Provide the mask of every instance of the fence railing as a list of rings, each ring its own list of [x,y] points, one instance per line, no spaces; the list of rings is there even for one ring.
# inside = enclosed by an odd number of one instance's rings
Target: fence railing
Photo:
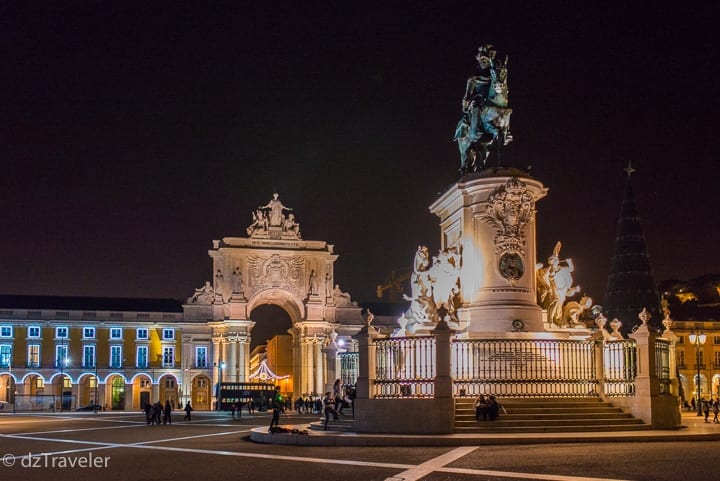
[[[376,339],[375,343],[376,353],[376,369],[374,387],[374,397],[379,398],[394,398],[409,397],[413,398],[434,397],[434,380],[436,371],[435,362],[435,338],[431,336],[419,336],[417,337]]]
[[[476,396],[480,394],[492,394],[505,397],[577,397],[597,394],[597,381],[593,341],[545,340],[515,340],[482,339],[478,340],[457,340],[452,343],[452,358],[451,374],[454,379],[454,396]]]
[[[359,352],[345,352],[339,354],[340,364],[340,377],[344,385],[356,385],[359,367]]]
[[[634,396],[635,392],[635,384],[637,355],[635,342],[631,340],[614,340],[603,343],[603,362],[604,394],[608,396],[615,397]]]
[[[506,397],[581,397],[598,395],[602,378],[602,394],[613,397],[634,396],[637,356],[635,340],[616,340],[598,343],[592,340],[522,339],[461,339],[452,341],[450,374],[453,380],[453,397],[473,397],[483,393]],[[373,380],[373,397],[378,398],[425,398],[434,396],[436,368],[436,344],[434,336],[375,339],[375,376]],[[670,342],[660,338],[655,346],[656,374],[669,391],[670,375],[669,369]],[[345,383],[354,384],[357,378],[358,353],[342,353],[341,358],[341,375]]]
[[[670,393],[671,376],[670,375],[670,341],[666,339],[657,339],[655,343],[655,373],[659,381],[661,393]]]

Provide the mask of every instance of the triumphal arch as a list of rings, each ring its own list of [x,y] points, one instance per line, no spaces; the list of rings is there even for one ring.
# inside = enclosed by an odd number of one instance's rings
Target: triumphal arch
[[[246,229],[247,237],[228,237],[214,241],[208,253],[212,260],[214,278],[196,291],[184,305],[186,320],[207,320],[212,328],[212,364],[220,368],[214,370],[214,381],[235,382],[248,382],[251,335],[256,322],[252,318],[253,310],[262,305],[275,305],[285,310],[290,318],[293,352],[293,395],[325,392],[336,376],[337,353],[352,343],[351,336],[359,331],[362,324],[361,309],[335,281],[333,266],[339,255],[334,253],[334,246],[326,242],[302,239],[300,227],[292,208],[285,206],[276,192],[267,204],[257,207],[252,214],[253,223]],[[345,339],[347,344],[337,341]]]

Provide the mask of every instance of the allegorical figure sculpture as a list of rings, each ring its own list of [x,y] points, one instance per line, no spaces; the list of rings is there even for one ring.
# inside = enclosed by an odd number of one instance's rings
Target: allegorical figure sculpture
[[[233,269],[232,278],[232,294],[239,294],[243,293],[243,288],[242,273],[239,267],[237,266]]]
[[[279,194],[274,193],[272,198],[265,206],[260,206],[252,213],[253,223],[246,229],[249,236],[255,238],[299,239],[300,239],[300,225],[296,220],[291,208],[284,205],[279,199]],[[288,215],[284,214],[288,211]]]
[[[476,172],[484,168],[492,147],[498,144],[507,145],[512,139],[509,127],[512,109],[508,108],[507,55],[503,61],[496,60],[496,49],[490,44],[479,47],[477,55],[478,73],[467,80],[465,94],[462,101],[463,115],[456,128],[454,139],[458,143],[461,159],[461,173]]]
[[[190,304],[211,304],[213,300],[214,296],[214,291],[212,286],[210,282],[206,281],[203,287],[195,289],[195,291],[192,297],[188,298],[187,303]]]
[[[552,255],[548,259],[548,265],[544,266],[540,263],[536,265],[537,273],[537,282],[538,302],[543,308],[547,310],[548,321],[559,326],[563,324],[563,306],[567,298],[576,294],[580,290],[580,286],[572,286],[573,281],[571,273],[574,269],[572,259],[568,258],[563,260],[559,259],[559,254],[562,244],[558,241],[555,247]]]
[[[268,202],[265,206],[260,206],[258,209],[265,211],[269,210],[269,213],[264,214],[269,217],[269,225],[273,227],[282,226],[284,221],[284,216],[283,211],[292,211],[292,208],[286,207],[279,199],[279,194],[275,193],[273,195],[273,199]]]
[[[346,307],[357,306],[357,302],[352,301],[350,294],[341,290],[338,284],[336,284],[332,292],[332,299],[336,306],[341,307]]]
[[[315,271],[316,270],[311,270],[310,275],[308,281],[308,295],[317,295],[318,293],[318,284],[317,275]]]
[[[411,296],[403,295],[404,299],[411,302],[410,306],[398,321],[401,327],[396,334],[403,335],[407,331],[414,334],[419,330],[433,328],[443,317],[451,327],[457,326],[456,308],[459,301],[459,282],[461,267],[461,257],[456,247],[453,247],[439,251],[437,256],[433,256],[431,262],[428,248],[424,246],[418,246],[413,263],[413,273],[411,279]]]

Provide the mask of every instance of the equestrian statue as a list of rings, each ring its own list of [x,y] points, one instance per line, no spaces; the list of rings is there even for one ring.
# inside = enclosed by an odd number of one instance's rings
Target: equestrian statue
[[[461,174],[477,172],[487,167],[487,161],[493,146],[507,145],[512,139],[509,127],[512,109],[508,108],[507,55],[503,61],[496,60],[496,50],[490,44],[479,47],[476,59],[478,63],[478,73],[467,80],[466,90],[462,102],[463,115],[456,128],[454,140],[458,142],[461,159]]]

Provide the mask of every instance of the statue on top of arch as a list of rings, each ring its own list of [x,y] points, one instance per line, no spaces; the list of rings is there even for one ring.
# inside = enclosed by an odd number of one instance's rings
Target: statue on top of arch
[[[252,214],[253,222],[247,229],[247,234],[252,238],[270,238],[293,239],[300,239],[300,225],[296,222],[294,214],[292,213],[293,209],[286,206],[279,200],[279,193],[274,193],[272,198],[265,206],[259,206]],[[287,216],[284,212],[288,212]]]

